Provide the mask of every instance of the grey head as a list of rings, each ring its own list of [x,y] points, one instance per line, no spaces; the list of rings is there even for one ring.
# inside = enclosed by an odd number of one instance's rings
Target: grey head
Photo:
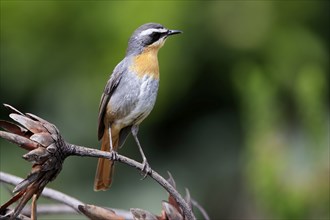
[[[173,35],[177,34],[182,33],[182,31],[176,30],[171,30],[166,28],[162,25],[157,23],[146,23],[136,29],[129,40],[126,55],[134,55],[142,53],[145,48],[154,46],[158,49],[163,46],[164,43],[167,37]]]

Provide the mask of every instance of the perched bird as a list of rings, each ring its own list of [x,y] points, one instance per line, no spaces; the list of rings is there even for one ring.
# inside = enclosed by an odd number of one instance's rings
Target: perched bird
[[[169,30],[160,24],[154,23],[148,23],[137,28],[129,39],[128,46],[125,57],[114,69],[111,76],[106,85],[102,95],[99,108],[98,125],[98,139],[102,141],[101,150],[117,152],[118,148],[122,146],[131,132],[139,148],[143,161],[145,175],[151,170],[137,137],[139,125],[149,114],[153,108],[156,100],[159,84],[159,77],[158,52],[165,42],[167,37],[183,32],[176,30]],[[111,186],[114,165],[113,161],[99,157],[94,186],[94,190],[106,190]]]

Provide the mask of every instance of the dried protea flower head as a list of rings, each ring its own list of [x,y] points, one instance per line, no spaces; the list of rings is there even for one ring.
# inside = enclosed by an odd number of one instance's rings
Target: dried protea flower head
[[[58,130],[54,125],[39,117],[29,113],[25,114],[22,113],[10,105],[4,104],[4,105],[10,112],[9,117],[17,123],[14,123],[0,120],[0,127],[5,130],[0,130],[0,137],[5,139],[29,151],[29,152],[22,156],[27,161],[32,162],[32,169],[29,175],[20,183],[14,188],[13,192],[15,195],[7,202],[0,207],[0,213],[3,213],[9,205],[19,200],[18,204],[12,213],[10,213],[10,218],[13,219],[19,214],[29,200],[33,197],[32,209],[35,209],[35,203],[46,185],[51,181],[54,180],[59,173],[66,155],[65,150],[66,144],[61,137]]]
[[[134,220],[183,220],[185,219],[184,214],[182,210],[177,202],[173,196],[169,195],[168,200],[169,201],[162,201],[162,208],[161,215],[159,216],[153,214],[148,211],[136,208],[134,208],[130,209],[131,212]],[[176,188],[176,184],[170,172],[168,172],[169,177],[166,181],[170,184],[175,188]],[[192,204],[190,194],[188,190],[186,190],[186,196],[185,200],[192,209]]]

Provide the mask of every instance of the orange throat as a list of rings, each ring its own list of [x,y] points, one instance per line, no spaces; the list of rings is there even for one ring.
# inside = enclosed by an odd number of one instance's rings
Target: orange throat
[[[156,79],[159,79],[159,69],[157,53],[158,54],[159,47],[154,46],[150,46],[145,49],[142,53],[133,58],[133,65],[131,66],[131,70],[137,73],[138,77],[142,78],[143,77],[147,75]]]

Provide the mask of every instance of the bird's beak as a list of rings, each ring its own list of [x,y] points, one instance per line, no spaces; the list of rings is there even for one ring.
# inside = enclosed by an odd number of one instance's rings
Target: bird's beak
[[[182,31],[178,30],[169,30],[167,34],[168,36],[178,34],[184,33]]]

